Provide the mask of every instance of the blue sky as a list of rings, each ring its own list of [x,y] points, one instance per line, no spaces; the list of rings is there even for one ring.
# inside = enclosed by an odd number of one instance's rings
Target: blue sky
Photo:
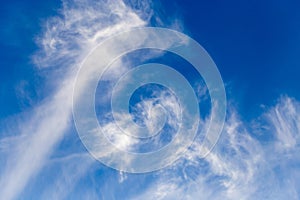
[[[163,1],[115,0],[101,1],[82,0],[41,1],[3,1],[0,10],[0,43],[1,47],[0,90],[0,197],[4,199],[184,199],[300,199],[300,155],[300,85],[299,81],[300,67],[300,23],[299,2],[294,0],[282,1],[195,1],[189,0]],[[227,114],[222,133],[214,149],[204,158],[199,155],[202,139],[200,131],[194,142],[181,158],[167,167],[157,171],[138,174],[122,172],[111,168],[94,159],[84,146],[78,135],[72,113],[72,102],[74,81],[81,64],[93,48],[101,42],[115,34],[135,28],[150,26],[169,28],[186,34],[203,46],[217,65],[225,86],[227,99]],[[110,139],[126,151],[155,149],[169,142],[180,125],[176,116],[181,112],[177,104],[179,99],[162,86],[149,85],[141,88],[135,92],[130,101],[130,113],[138,123],[155,128],[161,116],[156,114],[153,121],[149,120],[147,111],[151,106],[155,108],[155,114],[160,113],[158,105],[162,105],[168,118],[161,132],[162,136],[148,141],[137,141],[121,135],[116,129],[112,120],[109,96],[114,83],[128,70],[139,64],[150,62],[160,62],[171,66],[187,78],[200,101],[201,119],[201,128],[207,128],[211,106],[209,94],[203,80],[189,64],[172,54],[153,50],[138,50],[123,58],[119,58],[103,77],[102,84],[96,90],[96,105],[97,117]],[[103,153],[112,151],[103,147]],[[133,44],[136,38],[132,38]]]

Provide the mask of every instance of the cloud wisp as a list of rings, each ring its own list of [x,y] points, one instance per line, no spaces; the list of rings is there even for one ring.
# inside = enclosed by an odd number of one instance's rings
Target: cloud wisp
[[[80,64],[93,48],[110,36],[120,32],[134,28],[147,26],[152,13],[149,1],[126,1],[138,5],[134,10],[120,0],[63,0],[59,16],[48,19],[44,25],[44,31],[37,39],[40,49],[32,58],[39,70],[49,72],[48,76],[44,78],[53,83],[54,87],[42,88],[50,93],[45,95],[44,101],[34,107],[28,112],[23,114],[25,119],[16,121],[16,129],[3,129],[1,135],[13,135],[0,138],[0,193],[2,199],[18,199],[23,191],[42,170],[52,166],[62,165],[59,175],[54,179],[53,184],[46,188],[41,195],[41,199],[60,199],[67,198],[70,193],[76,193],[75,186],[88,171],[93,162],[87,154],[72,154],[61,159],[49,159],[49,158],[72,125],[72,100],[73,86]],[[196,140],[184,157],[168,168],[155,172],[156,178],[140,191],[135,191],[138,195],[132,193],[130,199],[279,199],[299,199],[300,174],[297,169],[300,164],[299,148],[300,144],[300,102],[288,97],[282,97],[276,105],[268,110],[259,118],[254,120],[250,123],[244,122],[233,108],[228,111],[229,115],[219,142],[212,152],[203,158],[201,141]],[[175,99],[161,93],[157,98],[161,100],[165,106],[174,111],[173,115],[179,115],[180,110]],[[138,143],[121,133],[111,139],[123,148],[131,148]],[[113,79],[122,74],[130,63],[121,59],[117,63],[118,67],[113,70],[106,81]],[[119,184],[125,184],[137,177],[121,172]],[[155,106],[155,98],[137,105],[146,109]],[[103,128],[108,132],[113,133],[117,132],[115,124],[107,122]],[[92,199],[99,199],[96,189],[92,187],[85,198]],[[145,124],[149,130],[157,129],[156,123]],[[174,126],[179,126],[178,121],[174,119],[168,122]],[[152,115],[158,116],[161,110],[155,109]],[[102,146],[108,155],[111,149]],[[256,139],[267,134],[267,139]],[[207,91],[198,90],[200,96]],[[112,194],[109,198],[114,198],[119,194]],[[10,125],[17,119],[11,118]],[[130,117],[122,115],[121,119]],[[207,123],[203,123],[204,129]],[[133,185],[127,185],[127,189]],[[114,191],[110,188],[109,193]],[[134,44],[135,40],[130,41]]]
[[[145,26],[147,23],[122,1],[104,1],[82,0],[68,1],[62,1],[63,6],[60,12],[60,16],[51,18],[45,22],[45,28],[44,32],[37,40],[40,46],[40,50],[33,58],[34,63],[41,68],[48,68],[50,75],[47,79],[55,84],[56,88],[44,88],[44,90],[55,91],[46,95],[43,103],[32,108],[26,117],[30,119],[20,124],[20,132],[14,133],[19,139],[2,138],[0,144],[4,144],[4,141],[9,140],[12,146],[1,148],[1,155],[3,152],[4,162],[1,172],[0,188],[1,198],[8,199],[16,199],[33,176],[41,170],[50,154],[54,151],[55,147],[70,127],[73,85],[77,71],[82,60],[94,46],[106,38],[120,31],[127,30],[131,28]],[[144,4],[138,9],[149,9],[148,4]]]
[[[245,122],[241,120],[236,112],[232,108],[226,122],[225,127],[220,140],[215,148],[207,157],[203,158],[199,157],[199,149],[200,144],[196,141],[193,146],[184,159],[182,159],[171,168],[160,172],[161,179],[159,178],[143,192],[138,196],[133,197],[136,199],[230,199],[298,199],[300,194],[299,186],[299,172],[297,171],[300,161],[300,156],[295,152],[299,152],[300,118],[299,120],[300,103],[292,98],[282,96],[277,105],[271,108],[262,114],[261,118],[255,119],[255,123]],[[266,141],[259,140],[256,138],[264,134],[273,136]],[[266,129],[257,131],[257,124]]]

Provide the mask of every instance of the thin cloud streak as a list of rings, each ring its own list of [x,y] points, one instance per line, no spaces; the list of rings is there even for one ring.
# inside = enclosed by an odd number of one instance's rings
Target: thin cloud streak
[[[58,83],[52,98],[46,100],[43,104],[32,109],[28,116],[31,120],[21,125],[21,133],[15,135],[26,138],[19,140],[12,140],[17,149],[6,154],[5,167],[1,172],[0,189],[1,197],[5,199],[15,199],[34,175],[38,173],[44,165],[47,159],[70,126],[73,84],[75,75],[81,61],[90,49],[102,40],[111,35],[131,28],[143,26],[147,23],[121,1],[108,1],[107,3],[100,1],[76,1],[63,1],[63,7],[60,13],[63,17],[53,17],[46,21],[45,26],[45,31],[42,36],[37,39],[41,49],[37,54],[33,56],[33,60],[40,68],[49,67],[54,67],[54,72],[64,72],[65,75],[58,74],[59,78],[50,81]]]
[[[49,184],[42,193],[40,199],[45,199],[43,200],[50,199],[48,200],[55,199],[66,199],[70,193],[74,193],[74,189],[79,180],[86,175],[89,170],[94,162],[95,161],[89,157],[91,156],[87,153],[83,153],[79,154],[73,154],[62,158],[50,160],[47,164],[50,170],[52,169],[52,165],[59,168],[59,172],[53,180],[49,180]],[[86,199],[92,199],[87,197],[86,197]]]

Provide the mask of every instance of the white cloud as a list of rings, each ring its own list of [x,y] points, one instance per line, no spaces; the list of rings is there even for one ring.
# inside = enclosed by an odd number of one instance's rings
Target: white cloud
[[[126,6],[122,1],[118,0],[101,1],[77,0],[72,1],[64,0],[62,9],[60,11],[60,17],[54,17],[46,21],[44,33],[37,40],[41,49],[33,58],[34,62],[41,68],[52,67],[51,78],[55,77],[52,81],[57,83],[51,98],[47,97],[44,102],[32,109],[30,113],[24,114],[27,119],[17,123],[18,129],[1,130],[11,132],[13,136],[0,139],[0,156],[1,163],[0,190],[1,198],[8,199],[18,198],[23,189],[48,161],[49,157],[70,126],[72,87],[76,72],[82,60],[96,44],[115,33],[135,27],[145,26],[151,14],[148,1],[137,1],[139,5],[135,11]],[[253,134],[247,123],[238,118],[238,114],[231,110],[223,134],[214,150],[205,159],[198,156],[200,145],[196,142],[184,159],[179,160],[174,166],[159,172],[159,178],[143,192],[132,198],[139,199],[282,199],[299,199],[300,174],[295,166],[299,166],[300,160],[299,152],[300,124],[300,102],[284,96],[275,107],[266,112],[264,116],[268,122],[266,131],[271,131],[272,139],[266,143],[258,141]],[[75,160],[67,158],[57,162],[71,164],[62,170],[61,176],[56,179],[53,186],[45,190],[43,194],[45,198],[61,199],[68,195],[78,180],[83,176],[91,163],[83,158],[75,156]],[[115,138],[117,143],[123,148],[129,148],[136,143],[131,140],[122,138]],[[164,99],[164,103],[177,114],[179,111],[172,99]],[[78,162],[78,159],[87,163],[81,168],[74,168],[73,164]],[[120,182],[126,182],[131,177],[121,172]],[[108,123],[104,128],[109,132],[116,132],[112,124]],[[120,71],[115,70],[111,77],[118,75]],[[262,126],[266,126],[265,122],[255,121]],[[148,124],[149,129],[153,129],[152,124]],[[174,120],[173,125],[178,123]],[[203,90],[201,94],[207,92]]]
[[[227,119],[223,133],[217,145],[209,155],[203,159],[199,156],[200,145],[196,141],[191,151],[188,152],[185,158],[180,160],[172,167],[159,172],[160,177],[142,193],[135,197],[138,199],[155,199],[154,197],[161,199],[287,199],[298,199],[300,194],[299,185],[299,173],[296,169],[300,162],[299,149],[299,139],[300,131],[299,122],[300,105],[297,101],[287,97],[280,99],[278,104],[263,114],[263,120],[256,122],[264,126],[270,126],[264,131],[272,131],[271,133],[274,137],[271,142],[258,141],[251,132],[252,130],[247,123],[240,120],[236,112],[231,109],[229,118]],[[271,134],[265,132],[259,134]],[[264,124],[268,120],[269,124]]]
[[[6,199],[12,199],[20,192],[32,175],[36,174],[43,164],[46,158],[54,147],[56,143],[60,140],[63,134],[67,130],[70,118],[70,110],[71,105],[67,101],[71,101],[71,97],[62,92],[71,90],[71,84],[66,83],[66,84],[62,86],[62,90],[56,94],[53,98],[43,105],[35,109],[30,121],[28,121],[22,125],[20,137],[25,137],[20,140],[16,140],[17,144],[13,144],[16,150],[13,150],[11,146],[7,151],[12,151],[5,156],[7,157],[6,168],[1,172],[3,173],[0,182],[0,188],[2,196]]]
[[[282,97],[279,102],[277,106],[270,111],[267,115],[268,118],[272,125],[273,131],[275,132],[275,136],[277,139],[277,145],[278,150],[287,150],[296,148],[300,141],[300,133],[299,135],[300,127],[300,114],[299,116],[300,111],[299,108],[300,106],[298,102],[290,98],[284,97]]]
[[[99,1],[89,0],[76,0],[72,1],[67,0],[62,1],[63,7],[60,12],[61,16],[51,18],[45,22],[45,31],[43,35],[37,39],[41,49],[33,58],[36,64],[43,67],[61,64],[68,67],[72,67],[70,64],[78,65],[92,48],[104,39],[119,32],[135,27],[145,26],[147,22],[142,20],[141,18],[120,0]],[[141,7],[140,10],[149,9],[145,2],[145,8]]]
[[[33,108],[30,113],[26,114],[27,120],[20,125],[20,131],[12,134],[19,135],[21,139],[11,140],[15,148],[2,146],[9,139],[5,138],[1,138],[1,151],[5,157],[3,170],[1,171],[0,190],[1,198],[8,199],[12,199],[17,198],[20,193],[34,175],[38,173],[44,165],[54,148],[68,130],[70,124],[73,84],[76,72],[81,61],[94,46],[107,37],[120,31],[127,30],[134,27],[144,26],[147,22],[143,20],[120,0],[109,1],[75,0],[73,1],[65,0],[60,11],[60,17],[53,17],[46,21],[44,33],[37,40],[41,49],[33,58],[34,62],[41,68],[48,67],[54,67],[55,71],[50,71],[52,80],[58,86],[54,90],[53,94],[49,95],[43,103]],[[43,88],[47,90],[50,88]]]
[[[57,199],[66,199],[69,194],[73,192],[76,185],[79,180],[86,175],[89,170],[94,162],[90,157],[89,153],[84,153],[80,154],[74,154],[61,158],[52,159],[47,162],[47,167],[43,171],[49,170],[53,170],[53,168],[56,168],[57,173],[54,177],[48,178],[47,183],[48,183],[46,187],[40,195],[39,199],[45,199],[43,200],[50,199],[48,200]]]

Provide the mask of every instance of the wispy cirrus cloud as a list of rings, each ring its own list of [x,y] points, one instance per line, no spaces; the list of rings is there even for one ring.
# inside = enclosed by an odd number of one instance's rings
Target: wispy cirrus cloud
[[[258,140],[254,133],[257,126],[251,128],[250,123],[242,121],[234,110],[231,110],[221,137],[217,145],[209,155],[203,159],[198,156],[200,144],[196,142],[186,156],[178,162],[171,168],[160,172],[160,177],[143,192],[139,195],[132,198],[139,199],[232,199],[298,199],[300,194],[299,183],[299,173],[296,168],[300,165],[299,149],[300,122],[299,118],[300,106],[298,101],[288,97],[281,97],[277,105],[264,112],[261,118],[254,120],[262,127],[269,127],[258,133],[261,135],[265,134],[273,136],[267,141]]]
[[[47,175],[48,177],[46,178],[48,187],[45,188],[40,194],[36,195],[36,198],[43,199],[66,199],[72,193],[73,193],[79,180],[86,175],[89,170],[94,162],[90,157],[89,153],[73,153],[73,154],[60,158],[51,159],[47,161],[47,166],[43,170],[48,172]],[[92,194],[86,195],[86,199],[93,199],[88,197],[95,195],[91,193]],[[54,173],[53,168],[58,168]]]
[[[122,1],[63,0],[59,16],[48,19],[44,24],[44,32],[37,39],[40,49],[33,57],[33,61],[40,69],[49,72],[45,78],[54,83],[55,88],[43,88],[47,91],[51,89],[51,94],[46,94],[43,102],[34,107],[17,122],[18,128],[7,128],[1,130],[6,133],[0,135],[14,135],[0,139],[0,158],[1,162],[0,185],[0,193],[2,198],[9,199],[17,199],[24,189],[41,170],[45,166],[59,166],[59,172],[46,187],[41,194],[41,199],[59,199],[68,198],[71,193],[76,193],[76,185],[89,170],[92,163],[86,154],[74,154],[58,159],[48,158],[69,130],[71,123],[71,111],[73,84],[79,65],[92,48],[100,42],[113,34],[136,27],[146,26],[152,13],[149,2],[134,0],[126,3],[138,5],[132,9]],[[268,198],[277,199],[298,199],[300,174],[295,166],[299,166],[300,160],[299,154],[300,110],[299,102],[289,97],[282,97],[276,106],[266,111],[261,118],[252,120],[260,127],[267,127],[263,130],[257,130],[239,118],[238,113],[231,108],[221,139],[213,151],[205,158],[199,158],[200,144],[196,142],[186,156],[169,168],[157,172],[152,184],[147,185],[139,195],[131,195],[131,199],[264,199]],[[112,199],[119,195],[110,186],[102,189],[105,194],[101,197]],[[83,198],[92,199],[100,199],[96,188],[91,187]],[[120,173],[120,183],[126,184],[135,177],[129,174]],[[273,136],[266,142],[257,140],[254,133],[267,134]],[[132,145],[132,141],[120,137],[118,142],[127,147]],[[162,98],[172,108],[176,108],[171,100]],[[120,74],[120,67],[111,74],[112,78]],[[108,122],[107,131],[114,131]],[[129,65],[120,60],[118,65]],[[207,90],[199,91],[199,95],[206,93]],[[180,27],[175,22],[174,27]],[[15,121],[14,116],[10,121]]]
[[[10,130],[12,135],[18,135],[14,138],[1,138],[1,155],[3,162],[1,169],[0,189],[1,197],[5,199],[16,199],[34,175],[38,174],[57,145],[69,128],[71,123],[71,110],[73,85],[79,65],[90,50],[101,41],[115,33],[135,27],[145,26],[148,23],[122,1],[100,1],[80,0],[68,1],[62,1],[62,7],[59,12],[59,16],[48,19],[44,25],[44,32],[37,39],[40,49],[33,57],[34,63],[41,68],[49,68],[47,79],[55,84],[55,88],[44,88],[44,90],[54,91],[50,94],[46,94],[44,102],[39,105],[32,107],[31,111],[25,114],[28,119],[21,122],[17,125],[21,128]],[[149,5],[145,3],[137,9],[144,13],[142,9],[149,10]],[[6,145],[8,140],[10,145]]]

